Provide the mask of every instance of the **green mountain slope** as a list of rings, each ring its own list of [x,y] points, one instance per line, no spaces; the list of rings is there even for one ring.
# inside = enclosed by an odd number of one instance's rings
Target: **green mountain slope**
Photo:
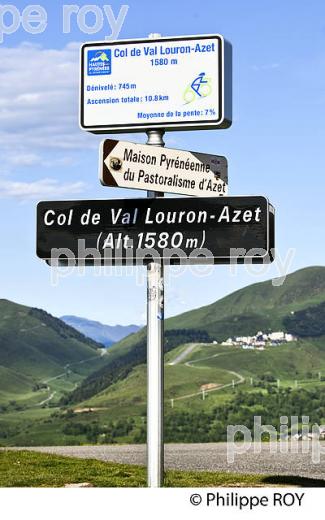
[[[16,304],[7,300],[0,300],[0,401],[5,404],[9,399],[28,400],[36,395],[37,386],[43,386],[44,391],[48,380],[54,378],[65,372],[69,372],[73,380],[73,374],[79,374],[78,380],[103,363],[99,349],[101,345],[85,337],[67,325],[43,311]],[[83,361],[91,358],[102,361],[88,366]]]
[[[146,359],[146,352],[147,346],[146,337],[142,332],[142,337],[138,340],[136,344],[132,344],[132,348],[128,348],[128,342],[124,343],[122,354],[115,350],[113,356],[108,355],[108,363],[103,366],[100,370],[94,372],[88,376],[84,382],[68,395],[62,398],[61,404],[67,404],[80,402],[100,392],[109,386],[120,380],[124,380],[133,368],[143,363]],[[188,342],[201,342],[210,340],[208,334],[192,328],[190,331],[184,330],[166,331],[165,336],[165,352],[168,352],[181,344]]]
[[[325,302],[322,302],[317,305],[313,305],[299,311],[297,311],[284,319],[284,323],[288,331],[293,334],[300,337],[318,337],[325,334]]]
[[[165,400],[167,413],[171,411],[170,399],[174,399],[174,408],[180,410],[184,409],[209,408],[220,402],[220,396],[224,397],[233,393],[232,381],[237,386],[250,391],[254,384],[266,385],[270,381],[275,383],[279,380],[281,385],[294,387],[298,384],[304,386],[311,384],[324,386],[324,382],[320,380],[319,373],[325,374],[325,339],[298,341],[274,347],[268,347],[263,351],[246,351],[240,348],[209,344],[201,344],[193,345],[193,349],[177,364],[173,364],[179,353],[188,349],[188,345],[184,345],[165,355]],[[126,379],[118,381],[100,393],[88,399],[83,405],[93,407],[104,407],[110,410],[110,414],[117,417],[139,415],[145,412],[146,402],[146,365],[139,365],[132,370]],[[215,385],[207,395],[206,403],[202,403],[202,396],[201,389],[202,385]]]
[[[309,267],[290,274],[281,286],[277,280],[274,285],[271,281],[254,284],[233,293],[212,304],[166,320],[165,325],[165,353],[181,344],[192,342],[206,342],[214,340],[222,341],[230,336],[239,335],[255,334],[258,330],[268,331],[285,330],[293,330],[290,318],[296,314],[300,317],[308,316],[308,310],[314,306],[321,306],[325,299],[325,267]],[[72,393],[65,398],[64,404],[79,402],[90,398],[121,379],[125,378],[135,366],[146,362],[146,329],[142,330],[118,343],[111,348],[107,363],[98,373],[94,373],[88,378]],[[318,320],[322,320],[323,312],[317,312]],[[306,310],[305,314],[301,314],[302,310]],[[320,325],[317,330],[323,330]]]
[[[283,286],[272,286],[271,281],[253,285],[232,294],[213,304],[166,321],[165,346],[165,441],[201,442],[225,440],[226,425],[231,424],[243,424],[251,428],[254,415],[261,415],[265,424],[276,424],[281,415],[308,415],[319,424],[325,423],[325,337],[324,333],[325,269],[317,267],[302,270],[288,276]],[[56,382],[56,391],[60,382],[61,402],[69,407],[53,407],[43,409],[35,407],[19,410],[8,407],[0,416],[0,445],[35,445],[126,442],[146,442],[146,330],[142,329],[111,348],[99,369],[83,373],[84,379],[75,373],[67,380]],[[237,333],[255,333],[259,329],[288,330],[301,336],[298,341],[276,346],[268,346],[263,350],[248,350],[212,343],[216,337],[224,339]],[[29,381],[27,374],[24,379],[20,379],[21,391],[26,391]],[[8,381],[12,375],[6,367],[2,377]],[[75,365],[76,371],[85,365]],[[76,389],[67,393],[72,386]],[[13,384],[9,390],[16,390]]]
[[[243,424],[252,429],[253,415],[261,415],[265,424],[277,426],[280,415],[310,416],[319,424],[325,424],[325,343],[324,338],[297,341],[286,345],[267,348],[263,351],[245,351],[239,348],[212,344],[181,345],[165,355],[165,442],[204,442],[225,440],[226,426],[230,424]],[[0,444],[9,446],[44,445],[67,445],[83,443],[123,443],[146,442],[146,366],[142,364],[133,368],[126,377],[113,383],[106,389],[82,403],[71,406],[69,410],[52,408],[36,411],[7,412],[0,417]],[[173,364],[182,352],[186,354],[179,363]],[[203,399],[202,387],[208,388]]]
[[[214,303],[169,319],[166,324],[167,329],[184,328],[200,328],[217,334],[219,339],[224,339],[229,330],[229,336],[238,333],[255,333],[259,329],[265,329],[270,328],[274,330],[278,327],[283,327],[283,318],[291,313],[319,303],[325,301],[325,267],[309,267],[295,272],[287,276],[282,285],[273,285],[271,280],[251,285],[235,292]],[[232,324],[238,331],[227,329]],[[277,284],[281,281],[275,280],[273,283]]]

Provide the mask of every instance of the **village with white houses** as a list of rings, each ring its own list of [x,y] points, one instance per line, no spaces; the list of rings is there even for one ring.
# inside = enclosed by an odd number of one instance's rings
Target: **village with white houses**
[[[276,346],[297,341],[297,337],[296,337],[291,334],[281,331],[278,332],[264,333],[260,331],[253,336],[246,336],[230,337],[225,341],[220,344],[223,346],[236,346],[240,347],[245,350],[264,350],[266,346]]]

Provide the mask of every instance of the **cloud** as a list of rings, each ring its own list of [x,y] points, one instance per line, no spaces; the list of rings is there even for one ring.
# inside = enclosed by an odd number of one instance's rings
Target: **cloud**
[[[170,280],[168,284],[168,298],[170,306],[173,307],[177,308],[177,309],[186,305],[186,302],[182,290],[176,289],[171,286],[172,280]],[[172,309],[171,312],[173,312]]]
[[[85,183],[82,182],[68,183],[63,184],[56,180],[52,179],[42,179],[34,182],[0,181],[0,198],[13,198],[25,200],[28,199],[32,200],[50,197],[59,197],[67,195],[71,196],[72,195],[79,194],[85,191],[86,187]]]
[[[32,153],[20,153],[22,154],[12,155],[8,155],[6,159],[7,159],[7,163],[16,166],[34,166],[42,163],[42,159],[39,155]]]
[[[257,71],[263,71],[272,70],[276,69],[280,67],[280,64],[278,63],[273,63],[269,64],[259,65],[254,65],[252,66],[252,70]]]
[[[17,167],[25,167],[42,166],[48,168],[60,166],[68,166],[75,165],[76,161],[72,157],[66,156],[59,157],[55,159],[44,159],[41,155],[32,153],[17,153],[19,154],[12,155],[8,154],[6,159],[8,164]]]
[[[147,310],[143,310],[145,311],[141,312],[139,317],[137,321],[140,325],[145,326],[147,322]]]
[[[33,163],[40,164],[47,160],[51,163],[49,156],[64,152],[68,154],[97,146],[98,139],[79,129],[78,123],[79,83],[79,44],[70,44],[61,50],[47,49],[26,43],[14,48],[0,47],[0,155],[2,166],[7,163],[11,166],[29,166]],[[13,149],[17,160],[13,159]]]

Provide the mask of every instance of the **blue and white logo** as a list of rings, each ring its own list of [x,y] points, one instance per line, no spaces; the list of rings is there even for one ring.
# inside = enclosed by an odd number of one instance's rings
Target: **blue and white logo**
[[[111,49],[106,50],[92,50],[88,51],[88,76],[105,75],[111,75]]]

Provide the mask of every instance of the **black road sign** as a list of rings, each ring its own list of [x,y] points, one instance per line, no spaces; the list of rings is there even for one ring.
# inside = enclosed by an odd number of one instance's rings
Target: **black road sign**
[[[119,265],[142,265],[154,259],[161,260],[168,264],[239,263],[268,263],[273,260],[274,236],[274,209],[265,197],[259,196],[244,197],[149,199],[98,200],[39,202],[37,210],[37,256],[54,264]]]

